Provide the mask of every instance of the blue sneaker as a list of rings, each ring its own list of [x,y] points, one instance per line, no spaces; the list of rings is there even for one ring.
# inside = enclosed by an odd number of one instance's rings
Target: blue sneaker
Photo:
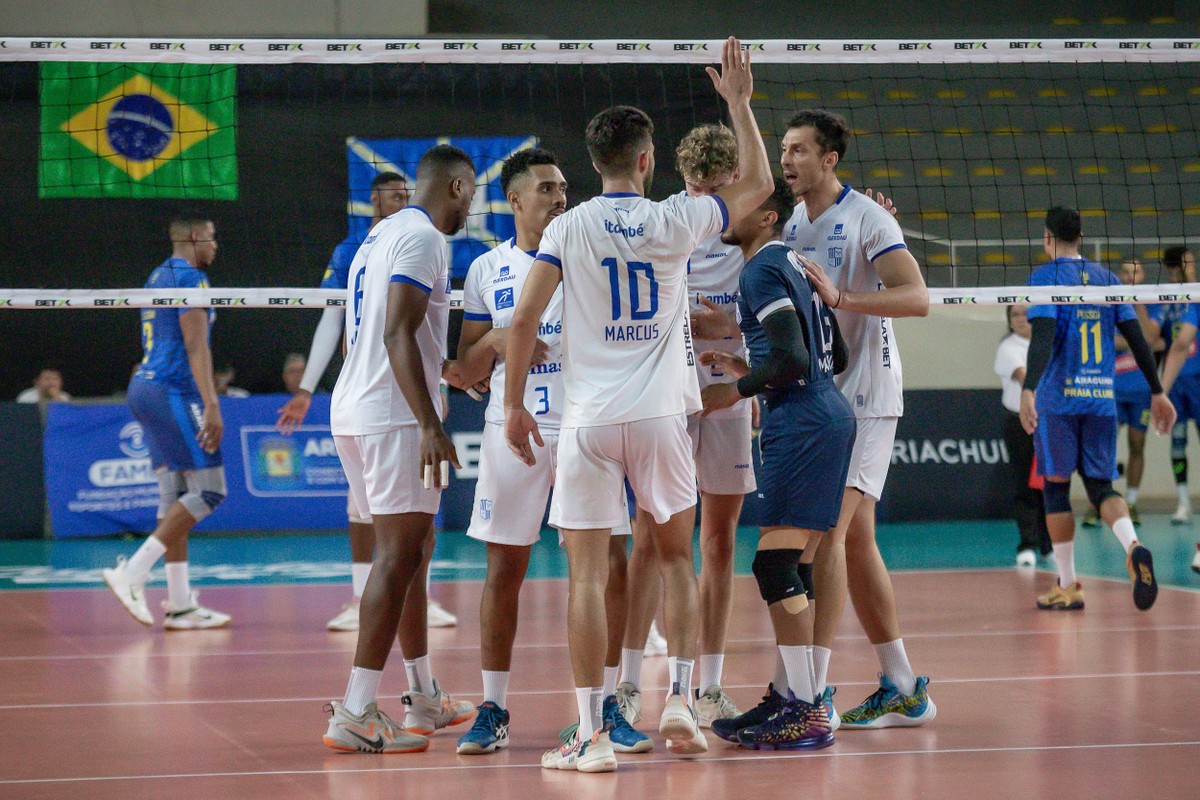
[[[489,754],[509,745],[509,712],[488,700],[478,707],[478,711],[471,729],[457,741],[457,754]]]
[[[608,731],[614,752],[619,753],[639,753],[648,752],[653,749],[653,741],[646,735],[638,731],[625,719],[620,710],[619,704],[615,695],[611,695],[605,698],[602,714],[602,719]]]
[[[735,744],[739,742],[738,733],[741,729],[761,724],[767,720],[773,714],[782,709],[786,702],[785,698],[774,690],[774,685],[770,683],[767,693],[757,706],[731,719],[713,719],[711,729],[719,738]]]
[[[830,724],[830,728],[831,732],[836,732],[839,728],[841,724],[841,718],[833,704],[833,697],[836,692],[836,688],[832,686],[827,686],[820,697],[820,705],[824,707]]]
[[[880,674],[880,688],[861,704],[842,715],[841,720],[843,726],[849,728],[864,728],[913,727],[922,725],[933,720],[936,715],[936,707],[927,691],[928,677],[921,676],[916,679],[916,687],[912,695],[905,695],[885,676]]]
[[[738,733],[738,742],[744,747],[757,750],[786,750],[819,749],[832,745],[834,740],[829,724],[827,713],[823,706],[797,699],[789,690],[786,701],[782,708],[759,724],[741,729]]]

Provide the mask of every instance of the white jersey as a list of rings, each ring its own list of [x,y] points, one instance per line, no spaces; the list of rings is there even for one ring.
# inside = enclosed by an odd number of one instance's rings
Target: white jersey
[[[471,265],[464,286],[464,320],[491,322],[494,328],[510,328],[515,309],[534,261],[534,253],[523,252],[511,238],[478,258]],[[531,367],[527,380],[524,399],[526,408],[533,414],[542,432],[556,432],[559,428],[563,403],[562,365],[560,341],[562,330],[562,289],[561,285],[555,292],[541,319],[537,337],[550,348],[547,360]],[[505,365],[504,360],[498,360],[492,372],[489,404],[485,411],[485,421],[504,425],[504,399]]]
[[[688,259],[698,243],[722,232],[729,218],[720,197],[672,197],[658,203],[632,193],[614,193],[597,196],[553,220],[544,232],[538,258],[563,269],[563,353],[565,404],[561,423],[564,428],[600,426],[699,411],[700,402],[690,330],[686,276]]]
[[[385,320],[389,287],[392,282],[405,282],[417,286],[429,295],[428,309],[416,333],[427,389],[435,409],[440,408],[439,383],[447,346],[449,303],[449,247],[443,234],[434,227],[428,214],[420,207],[410,206],[376,224],[356,253],[348,275],[346,327],[347,355],[333,393],[330,413],[332,434],[350,436],[381,433],[417,422],[395,379],[384,343]]]
[[[810,222],[804,201],[798,204],[784,231],[784,241],[798,253],[822,266],[839,289],[855,292],[871,292],[883,288],[873,263],[876,258],[893,250],[906,247],[901,229],[893,216],[874,201],[846,186],[836,202],[817,219]],[[890,318],[835,310],[840,329],[849,351],[849,366],[835,380],[859,418],[896,417],[903,414],[902,373],[899,350]]]
[[[725,314],[736,321],[740,274],[745,262],[740,246],[723,243],[718,235],[698,243],[690,258],[687,281],[691,311],[701,311],[705,308],[700,302],[700,296],[718,305]],[[720,350],[735,353],[747,359],[747,352],[741,335],[720,340],[695,339],[694,347],[697,354],[709,350]],[[704,366],[697,362],[697,378],[701,390],[711,384],[733,382],[737,379],[726,373],[717,365]],[[740,400],[731,407],[712,412],[705,419],[741,418],[752,414],[752,401]],[[685,197],[687,192],[681,192],[675,197]]]

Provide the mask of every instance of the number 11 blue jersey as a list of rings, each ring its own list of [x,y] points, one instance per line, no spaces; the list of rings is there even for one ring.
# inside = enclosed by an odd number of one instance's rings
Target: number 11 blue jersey
[[[1027,316],[1031,322],[1037,318],[1056,319],[1056,328],[1051,358],[1037,388],[1037,408],[1041,414],[1115,416],[1114,386],[1115,332],[1118,323],[1137,318],[1130,304],[1106,305],[1034,305],[1029,307]],[[1036,270],[1029,278],[1029,286],[1120,286],[1120,280],[1109,270],[1087,259],[1076,257],[1061,257]]]

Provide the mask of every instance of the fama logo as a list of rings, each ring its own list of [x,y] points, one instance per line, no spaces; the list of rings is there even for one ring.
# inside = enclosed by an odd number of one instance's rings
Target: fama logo
[[[185,50],[185,44],[181,42],[151,42],[149,45],[149,49],[158,51],[169,50],[174,50],[181,51]]]
[[[1073,40],[1071,41],[1065,41],[1063,46],[1067,49],[1092,49],[1097,48],[1097,42],[1093,41],[1087,41]]]
[[[708,43],[675,43],[672,48],[676,51],[708,51]]]
[[[362,51],[362,44],[358,43],[353,44],[349,43],[331,43],[326,46],[327,51],[332,52]]]
[[[790,43],[786,47],[787,51],[794,52],[821,51],[821,43]]]
[[[594,44],[591,42],[559,42],[559,50],[568,50],[572,51],[585,50],[594,50]]]
[[[477,42],[460,41],[458,42],[443,42],[443,50],[478,50],[479,48]]]
[[[90,44],[90,49],[101,50],[122,49],[122,50],[126,49],[126,43],[119,41],[92,41]]]
[[[931,50],[933,46],[931,42],[902,42],[898,44],[898,49],[902,51]]]
[[[959,50],[985,50],[989,48],[987,42],[955,42],[954,49]]]
[[[534,51],[537,49],[535,43],[531,42],[505,42],[501,44],[501,49],[505,51]]]
[[[208,50],[213,51],[227,52],[230,51],[244,51],[245,48],[244,44],[238,43],[210,43]]]
[[[843,51],[873,51],[877,50],[877,46],[872,43],[844,43],[842,47]]]
[[[616,50],[621,51],[648,51],[652,49],[649,43],[618,42],[616,45]]]
[[[1118,45],[1118,49],[1152,49],[1152,44],[1148,41],[1121,41]]]
[[[276,52],[277,51],[303,51],[303,43],[268,43],[267,46],[268,51]]]
[[[1009,41],[1009,49],[1042,49],[1043,46],[1041,41],[1030,41],[1023,40],[1019,41]]]
[[[385,44],[385,50],[420,50],[420,42],[389,42]]]

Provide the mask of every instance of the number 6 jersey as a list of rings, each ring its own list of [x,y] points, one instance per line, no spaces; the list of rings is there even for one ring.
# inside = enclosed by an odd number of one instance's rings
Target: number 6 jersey
[[[1100,416],[1116,416],[1113,387],[1115,347],[1114,336],[1116,323],[1137,319],[1131,305],[1032,305],[1026,314],[1031,322],[1037,318],[1056,319],[1056,330],[1051,358],[1037,388],[1037,407],[1040,413],[1067,415],[1085,414]],[[1061,257],[1036,270],[1029,278],[1029,286],[1111,286],[1122,285],[1115,275],[1100,265],[1079,257]]]
[[[565,403],[561,425],[565,428],[607,425],[693,412],[701,409],[688,314],[687,262],[697,243],[720,233],[728,225],[728,213],[720,197],[673,197],[658,203],[632,193],[609,193],[593,198],[553,220],[545,230],[537,258],[563,269],[563,327],[561,344],[563,356]]]

